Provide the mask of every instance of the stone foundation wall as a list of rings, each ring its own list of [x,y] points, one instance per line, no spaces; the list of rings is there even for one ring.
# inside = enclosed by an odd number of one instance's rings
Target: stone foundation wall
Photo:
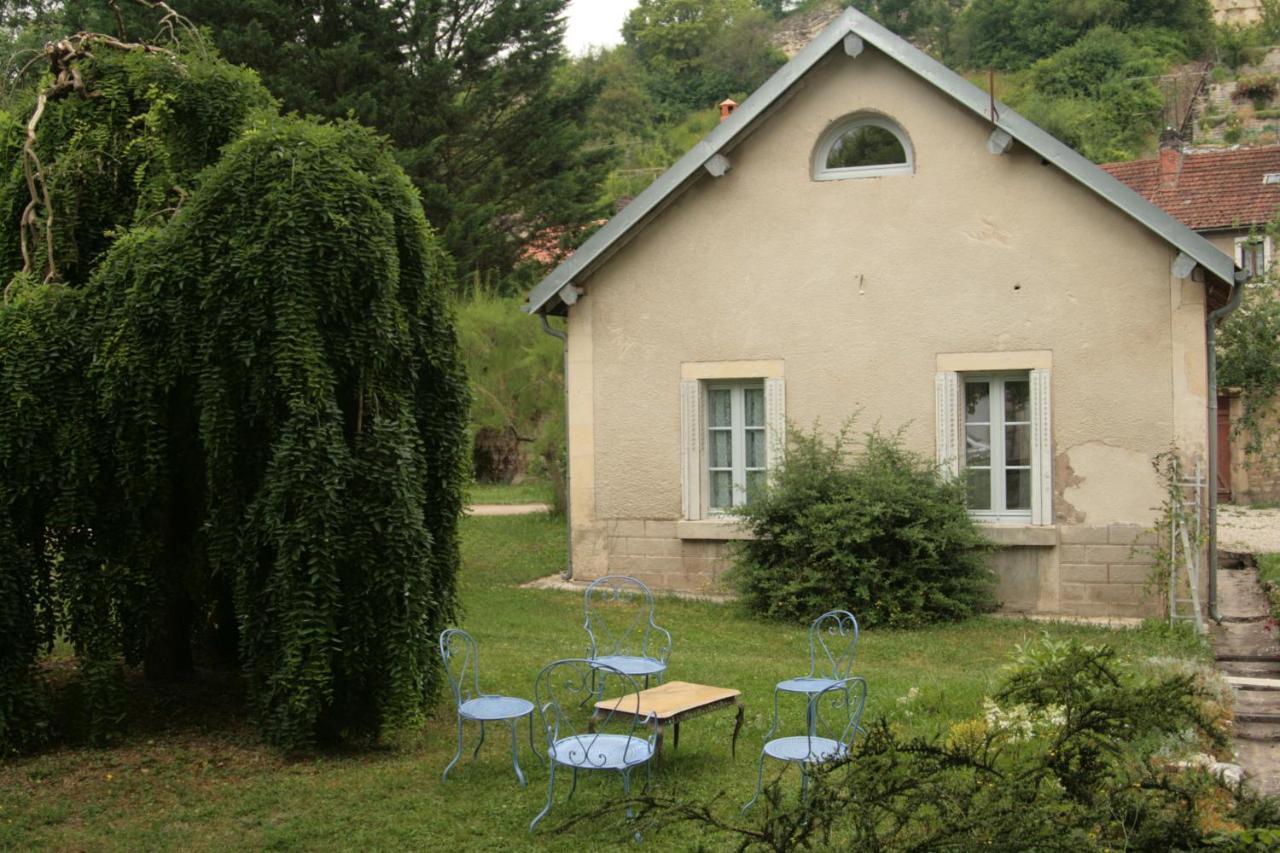
[[[1005,611],[1083,616],[1146,617],[1161,613],[1160,596],[1148,593],[1146,583],[1154,562],[1149,553],[1155,537],[1134,524],[1101,526],[1062,526],[1056,529],[1055,545],[1042,543],[1046,534],[1052,534],[1055,528],[1041,529],[1035,543],[1015,544],[1017,536],[1003,529],[1002,546],[991,556],[991,565],[999,579],[998,595]],[[589,580],[603,573],[631,575],[656,590],[707,593],[729,592],[723,575],[730,566],[730,541],[680,538],[675,520],[613,520],[605,523],[605,560],[597,561],[595,574],[584,568],[577,573],[580,580]]]
[[[729,566],[728,542],[684,539],[677,538],[676,522],[652,520],[616,520],[606,523],[607,566],[610,574],[625,574],[639,579],[655,590],[694,592],[725,592],[722,576]]]
[[[1112,525],[1103,527],[1073,526],[1060,528],[1061,544],[1058,549],[1060,592],[1059,612],[1082,616],[1151,616],[1159,614],[1162,605],[1158,595],[1148,593],[1146,585],[1154,563],[1149,551],[1156,538],[1139,527],[1127,525]]]

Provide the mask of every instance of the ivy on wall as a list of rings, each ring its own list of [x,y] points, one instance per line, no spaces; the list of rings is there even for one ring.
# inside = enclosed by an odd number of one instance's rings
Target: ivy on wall
[[[78,665],[77,718],[90,738],[107,738],[122,721],[122,665],[140,665],[153,680],[190,672],[198,649],[236,661],[244,670],[264,737],[287,748],[409,723],[419,718],[439,678],[430,640],[456,613],[457,527],[468,455],[466,385],[446,294],[452,266],[428,225],[415,192],[382,139],[351,122],[328,124],[281,116],[253,73],[198,51],[96,43],[84,53],[50,55],[54,75],[73,63],[75,84],[40,103],[61,75],[0,116],[0,258],[8,285],[0,313],[0,750],[28,747],[48,734],[49,702],[37,662],[59,636],[72,644]]]

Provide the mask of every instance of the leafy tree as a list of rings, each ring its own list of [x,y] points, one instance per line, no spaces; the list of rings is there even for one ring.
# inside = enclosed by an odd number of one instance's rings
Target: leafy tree
[[[899,35],[911,40],[921,46],[944,51],[957,16],[966,6],[967,0],[874,0],[861,7],[868,14]]]
[[[1207,0],[1075,0],[1066,4],[1055,0],[975,0],[960,15],[956,37],[952,40],[949,58],[954,63],[969,67],[992,67],[1008,70],[1023,68],[1072,44],[1095,27],[1109,25],[1122,30],[1145,29],[1163,29],[1175,34],[1186,56],[1197,56],[1204,52],[1213,41],[1212,11]]]
[[[414,3],[365,0],[260,0],[251,4],[232,0],[188,0],[183,10],[203,26],[211,27],[217,46],[229,60],[254,68],[287,109],[330,118],[349,115],[391,137],[403,166],[421,192],[424,209],[464,274],[478,273],[485,280],[501,280],[514,268],[526,236],[554,228],[575,228],[598,217],[596,190],[607,169],[607,151],[586,149],[583,122],[597,91],[582,79],[562,76],[565,0],[428,0]]]
[[[36,659],[60,635],[73,645],[79,668],[82,723],[91,737],[108,737],[122,719],[120,665],[142,663],[152,679],[191,671],[193,642],[204,639],[243,666],[264,736],[290,748],[349,733],[370,733],[418,719],[439,675],[430,640],[455,612],[456,528],[465,474],[467,395],[446,296],[452,268],[425,220],[415,192],[383,141],[351,122],[330,125],[280,116],[253,72],[227,64],[201,44],[191,50],[124,44],[90,34],[48,48],[54,76],[0,117],[0,261],[8,284],[0,310],[0,750],[28,745],[49,729]],[[32,149],[25,146],[27,122],[42,104]]]
[[[786,59],[770,44],[771,30],[767,16],[750,0],[641,0],[624,21],[622,33],[625,41],[651,76],[651,85],[661,100],[687,110],[712,104],[732,94],[754,91]]]
[[[1028,117],[1095,162],[1131,159],[1141,154],[1161,128],[1164,117],[1164,97],[1151,78],[1165,68],[1160,51],[1143,42],[1149,32],[1125,33],[1102,25],[1050,57],[1034,64],[1026,73],[1025,88],[1010,93],[1006,99]]]
[[[1266,278],[1248,286],[1241,307],[1223,323],[1218,340],[1219,380],[1222,387],[1241,389],[1244,405],[1243,417],[1235,429],[1245,440],[1244,445],[1249,464],[1269,474],[1280,470],[1280,430],[1276,422],[1277,407],[1280,403],[1280,286],[1272,269]]]

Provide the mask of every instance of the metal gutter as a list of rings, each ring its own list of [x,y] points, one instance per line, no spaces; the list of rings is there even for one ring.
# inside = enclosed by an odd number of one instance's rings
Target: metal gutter
[[[989,94],[853,8],[848,9],[747,99],[731,116],[717,127],[535,287],[524,310],[541,314],[561,311],[560,290],[591,273],[702,174],[707,160],[730,151],[813,67],[852,33],[934,86],[1064,172],[1199,263],[1212,276],[1225,283],[1234,283],[1235,261],[1173,217],[1005,105],[993,102]]]
[[[553,328],[550,324],[546,313],[539,315],[544,332],[562,341],[562,368],[564,377],[565,435],[565,484],[564,482],[567,556],[566,568],[561,573],[564,580],[573,579],[572,521],[570,495],[571,477],[571,465],[569,449],[568,411],[569,399],[568,356],[568,336],[566,332]]]
[[[1209,314],[1206,321],[1206,336],[1208,387],[1208,498],[1209,616],[1215,622],[1222,622],[1218,607],[1217,573],[1219,564],[1217,531],[1218,507],[1218,385],[1216,354],[1216,326],[1218,322],[1238,309],[1243,299],[1246,285],[1241,272],[1235,281],[1227,304]]]

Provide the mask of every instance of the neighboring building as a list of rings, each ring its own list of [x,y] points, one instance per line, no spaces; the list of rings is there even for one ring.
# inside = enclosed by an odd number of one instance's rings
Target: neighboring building
[[[1251,276],[1260,276],[1271,267],[1275,256],[1274,238],[1265,232],[1280,210],[1280,146],[1240,149],[1183,149],[1175,143],[1163,145],[1158,158],[1103,165],[1106,171],[1234,257],[1238,265]],[[1234,440],[1231,427],[1242,416],[1243,402],[1239,395],[1225,392],[1220,396],[1219,491],[1223,498],[1243,501],[1280,499],[1280,476],[1249,463],[1239,442]]]
[[[662,589],[704,590],[717,584],[730,540],[744,536],[733,515],[751,487],[777,462],[786,423],[838,425],[858,411],[861,426],[903,427],[907,444],[975,482],[972,510],[1002,549],[993,557],[1003,603],[1012,610],[1099,615],[1150,613],[1157,604],[1144,590],[1148,567],[1132,549],[1163,499],[1150,459],[1173,444],[1202,457],[1207,445],[1206,311],[1227,301],[1237,274],[1232,258],[988,95],[852,8],[531,292],[528,311],[566,317],[573,571],[581,579],[626,572]]]
[[[1214,17],[1216,23],[1238,26],[1249,26],[1259,23],[1262,19],[1262,12],[1263,0],[1213,0]]]

